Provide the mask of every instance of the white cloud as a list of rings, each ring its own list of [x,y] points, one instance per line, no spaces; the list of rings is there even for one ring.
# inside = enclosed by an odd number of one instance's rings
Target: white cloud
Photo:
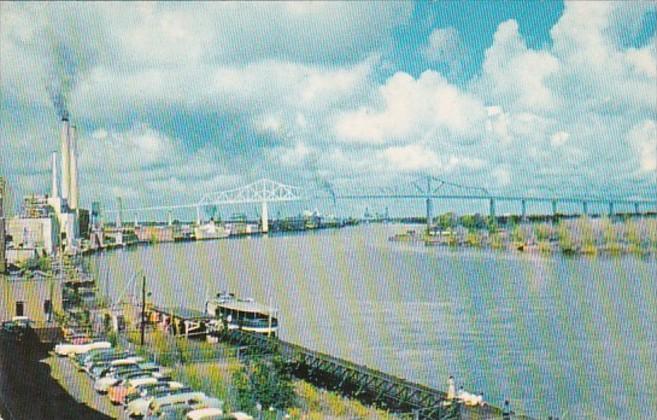
[[[492,175],[496,184],[496,186],[501,187],[508,186],[512,183],[512,179],[510,169],[505,165],[495,167],[492,171]]]
[[[458,138],[471,136],[483,129],[486,111],[481,103],[474,97],[462,91],[457,87],[448,83],[439,73],[432,71],[424,71],[417,80],[405,73],[399,72],[390,77],[378,90],[378,103],[372,103],[353,112],[346,112],[338,118],[335,129],[338,139],[366,143],[384,143],[393,141],[412,142],[433,135],[442,130],[447,135]]]
[[[642,75],[653,79],[657,78],[657,37],[653,37],[644,48],[629,48],[625,53],[625,59],[629,65],[637,75]]]
[[[653,112],[655,101],[655,69],[657,65],[657,56],[654,37],[643,47],[636,48],[623,46],[622,38],[635,31],[637,22],[649,11],[657,12],[654,3],[645,2],[567,2],[562,16],[550,32],[553,40],[553,53],[559,58],[563,67],[554,79],[554,85],[566,102],[563,106],[582,108],[599,112]]]
[[[430,63],[443,63],[447,65],[452,74],[458,71],[461,63],[467,55],[464,48],[458,32],[454,27],[447,27],[445,28],[437,28],[433,30],[428,39],[427,44],[420,49],[422,54]]]
[[[509,132],[509,118],[508,114],[504,113],[501,107],[498,106],[486,107],[488,116],[485,124],[486,132],[490,134],[502,143],[507,144],[511,142],[512,138]]]
[[[386,149],[381,153],[383,158],[393,167],[398,170],[405,171],[417,171],[429,169],[441,165],[436,153],[419,145],[410,145],[399,147],[390,147]]]
[[[41,6],[0,3],[0,82],[4,100],[17,103],[29,124],[40,127],[24,135],[22,122],[8,128],[8,107],[2,110],[0,149],[16,157],[37,149],[33,163],[0,156],[1,167],[35,185],[27,171],[47,171],[47,153],[54,147],[50,144],[35,145],[35,139],[57,138],[56,118],[51,118],[44,86],[50,66],[44,34],[55,28],[54,38],[71,42],[78,37],[83,72],[72,93],[72,116],[92,134],[81,138],[82,168],[90,177],[82,187],[97,194],[147,195],[156,192],[194,195],[277,170],[299,176],[353,179],[362,175],[393,180],[398,174],[421,171],[467,177],[474,184],[503,189],[525,182],[560,187],[564,180],[596,189],[620,184],[639,168],[642,182],[655,165],[654,144],[655,81],[657,64],[656,39],[631,47],[619,40],[644,9],[625,11],[624,4],[567,2],[563,15],[551,32],[552,41],[539,48],[529,48],[513,19],[500,24],[477,77],[462,85],[449,82],[438,70],[404,69],[404,63],[390,61],[391,30],[408,20],[410,3],[356,3],[210,4],[164,4],[88,5],[55,4],[46,14]],[[434,29],[425,44],[415,46],[433,64],[457,61],[463,43],[454,27]],[[129,125],[141,119],[151,125]]]
[[[568,140],[570,136],[571,135],[567,132],[563,131],[559,131],[555,133],[550,137],[550,142],[553,146],[558,147],[563,146]]]
[[[644,172],[655,172],[657,169],[657,122],[648,120],[633,127],[627,135],[627,139],[633,149],[635,150],[639,165],[640,170]]]
[[[95,130],[91,135],[92,138],[98,140],[103,140],[107,138],[108,136],[108,132],[104,129],[100,128],[100,129]]]
[[[128,171],[147,167],[151,165],[160,165],[171,164],[180,160],[182,151],[179,142],[159,132],[144,124],[139,124],[124,132],[107,131],[103,128],[95,130],[89,138],[80,139],[80,161],[83,168],[90,170],[102,168],[114,171],[118,174]]]
[[[558,104],[558,98],[545,81],[560,69],[559,61],[553,55],[546,51],[537,51],[529,49],[520,35],[517,22],[513,20],[508,20],[499,25],[495,34],[492,46],[486,51],[482,75],[474,84],[475,89],[482,97],[487,98],[490,103],[501,104],[507,109],[514,110],[553,110]]]
[[[269,158],[287,167],[303,167],[308,165],[307,159],[315,152],[304,143],[300,141],[292,146],[284,146],[271,149],[269,154]]]

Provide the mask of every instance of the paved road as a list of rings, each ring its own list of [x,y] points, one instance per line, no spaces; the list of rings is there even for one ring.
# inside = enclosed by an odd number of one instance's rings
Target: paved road
[[[127,418],[122,407],[111,404],[107,396],[98,394],[93,389],[93,380],[85,372],[78,372],[72,362],[67,358],[62,358],[55,356],[51,356],[43,361],[51,367],[51,375],[63,388],[67,390],[73,399],[109,417],[117,419],[122,419]]]
[[[59,420],[78,419],[105,420],[116,417],[117,411],[109,412],[96,411],[93,398],[79,399],[69,394],[69,389],[81,389],[83,385],[93,391],[73,367],[68,360],[58,360],[48,354],[43,347],[30,342],[26,343],[15,343],[0,336],[0,415],[6,420],[24,420],[55,419]],[[59,381],[55,376],[69,379]],[[53,373],[53,366],[57,372]]]

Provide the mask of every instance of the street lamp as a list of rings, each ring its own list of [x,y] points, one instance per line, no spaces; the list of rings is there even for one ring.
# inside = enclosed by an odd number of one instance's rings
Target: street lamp
[[[142,303],[141,312],[140,335],[140,344],[143,348],[144,344],[145,327],[146,321],[145,307],[146,301],[146,276],[142,274]],[[149,291],[148,295],[150,298],[151,294]]]

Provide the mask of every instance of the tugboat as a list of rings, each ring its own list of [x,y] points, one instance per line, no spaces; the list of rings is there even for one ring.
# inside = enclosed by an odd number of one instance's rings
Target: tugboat
[[[272,336],[276,336],[278,329],[278,320],[276,316],[276,309],[257,303],[252,299],[241,299],[236,297],[234,293],[221,292],[214,298],[206,302],[206,313],[222,322],[224,326],[230,329],[240,329],[249,332],[257,333]]]

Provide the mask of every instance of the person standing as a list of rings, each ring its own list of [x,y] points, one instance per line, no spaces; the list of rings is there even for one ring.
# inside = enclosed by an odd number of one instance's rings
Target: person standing
[[[454,377],[450,375],[448,379],[448,383],[447,398],[450,401],[455,399],[456,397],[456,391]]]
[[[508,400],[508,399],[504,401],[504,406],[502,414],[502,419],[505,420],[510,420],[511,418],[512,413],[510,408],[510,404]]]

